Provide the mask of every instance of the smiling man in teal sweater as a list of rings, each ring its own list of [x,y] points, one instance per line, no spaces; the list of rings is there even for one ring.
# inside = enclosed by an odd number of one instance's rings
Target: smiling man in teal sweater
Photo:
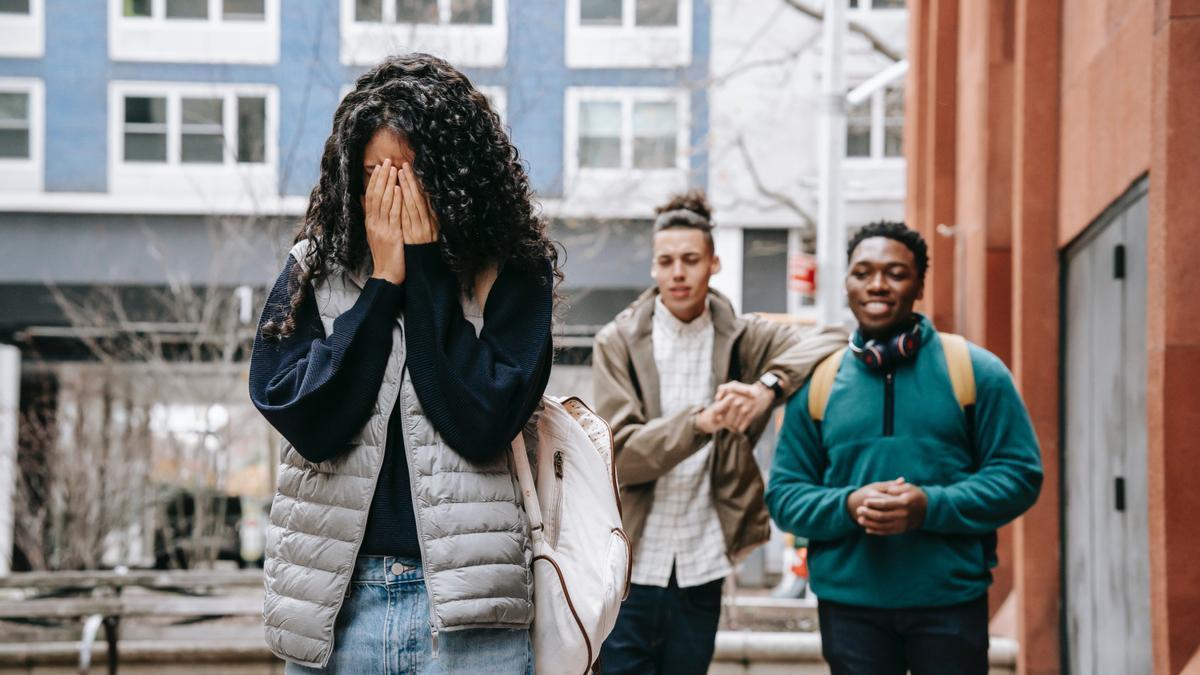
[[[982,348],[968,344],[960,363],[969,365],[976,391],[973,405],[962,406],[949,373],[953,337],[942,338],[930,321],[912,310],[921,295],[929,257],[921,235],[899,223],[875,223],[861,230],[850,243],[846,287],[852,311],[860,324],[848,350],[824,394],[821,420],[813,421],[810,388],[822,388],[816,375],[788,404],[766,496],[771,515],[783,530],[808,538],[811,585],[818,598],[823,651],[834,675],[940,674],[983,675],[988,671],[987,592],[996,560],[995,531],[1027,510],[1036,500],[1042,480],[1039,448],[1024,405],[1003,362]]]

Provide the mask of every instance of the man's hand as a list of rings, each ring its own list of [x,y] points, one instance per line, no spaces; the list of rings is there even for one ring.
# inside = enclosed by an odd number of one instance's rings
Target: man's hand
[[[868,498],[886,498],[888,488],[899,483],[895,481],[877,482],[866,485],[851,493],[847,498],[846,507],[847,511],[853,520],[860,525],[866,525],[860,512]]]
[[[715,401],[695,415],[695,425],[700,432],[706,435],[710,435],[723,428],[727,428],[727,422],[732,404],[732,399]]]
[[[756,421],[770,409],[775,401],[775,394],[771,389],[760,383],[750,384],[734,381],[719,385],[715,398],[717,402],[730,401],[730,406],[724,426],[729,430],[743,433]]]
[[[887,483],[876,483],[871,486],[883,486],[882,490],[875,490],[864,496],[851,512],[855,519],[865,530],[868,534],[883,536],[901,534],[918,528],[923,524],[928,503],[927,495],[920,487],[907,483],[902,477]],[[854,496],[853,493],[848,501],[848,507]]]

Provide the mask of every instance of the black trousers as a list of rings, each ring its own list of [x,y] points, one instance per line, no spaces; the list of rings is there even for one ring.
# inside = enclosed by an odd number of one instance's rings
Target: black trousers
[[[707,672],[713,655],[721,608],[722,579],[691,588],[679,588],[673,573],[667,588],[633,584],[628,597],[622,605],[614,628],[602,647],[599,670],[605,675],[703,675]]]
[[[988,671],[988,610],[986,595],[977,600],[955,606],[896,610],[856,607],[820,601],[819,614],[823,656],[830,666],[832,675],[918,675],[986,675]]]

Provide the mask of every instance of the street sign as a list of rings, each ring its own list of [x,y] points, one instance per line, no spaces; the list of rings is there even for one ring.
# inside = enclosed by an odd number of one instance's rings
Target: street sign
[[[802,253],[793,253],[789,258],[789,287],[792,292],[804,295],[811,295],[815,293],[816,287],[816,259],[812,254]]]

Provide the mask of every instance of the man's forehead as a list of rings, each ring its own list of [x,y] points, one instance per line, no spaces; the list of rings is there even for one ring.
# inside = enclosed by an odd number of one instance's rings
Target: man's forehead
[[[664,254],[677,255],[683,255],[689,253],[704,253],[708,250],[706,238],[702,232],[693,228],[670,228],[655,233],[653,240],[653,248],[655,256]]]
[[[889,237],[870,237],[859,243],[854,250],[851,263],[900,264],[915,265],[915,257],[912,251],[901,242]]]

